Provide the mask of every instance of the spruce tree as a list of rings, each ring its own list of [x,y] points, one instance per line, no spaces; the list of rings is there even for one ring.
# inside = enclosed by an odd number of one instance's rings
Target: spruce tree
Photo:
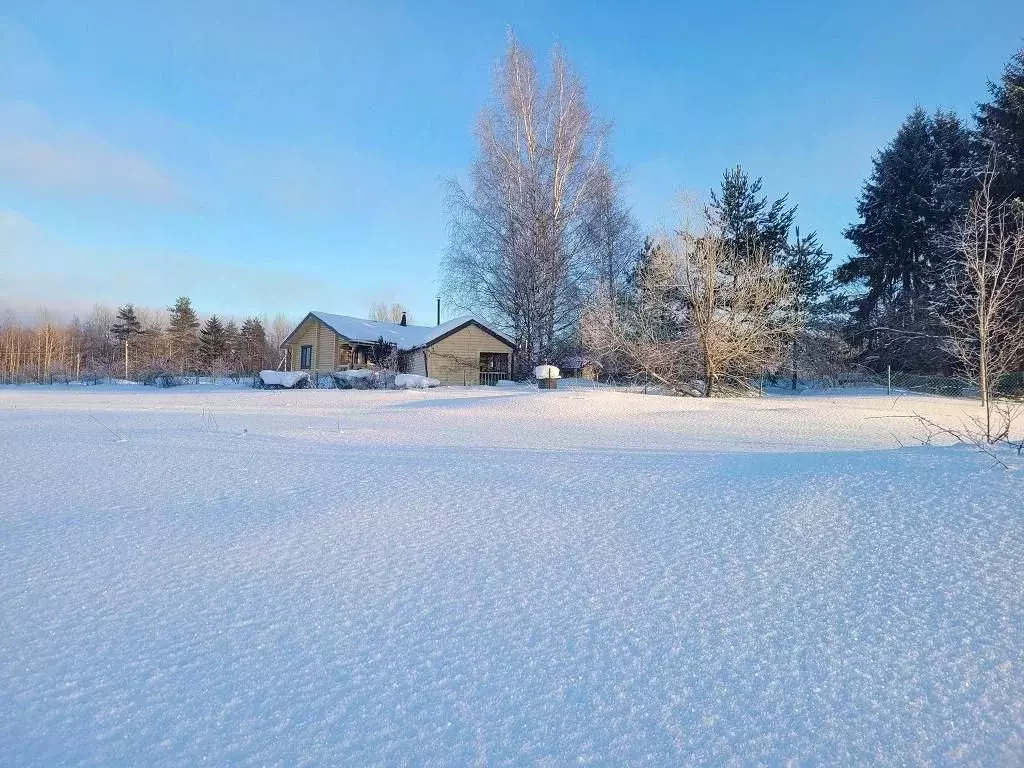
[[[111,326],[110,330],[114,337],[123,345],[131,336],[142,333],[141,323],[136,316],[135,310],[133,305],[129,303],[119,308],[115,323]]]
[[[890,363],[934,371],[943,364],[934,305],[941,297],[942,275],[951,255],[948,245],[952,228],[962,214],[971,193],[972,179],[968,133],[954,114],[940,112],[931,117],[918,107],[907,117],[894,138],[874,159],[872,174],[865,183],[857,208],[861,220],[843,232],[859,251],[836,271],[837,281],[862,289],[855,301],[854,341],[866,345],[866,354],[880,367]]]
[[[240,347],[240,332],[237,323],[232,319],[224,326],[225,348],[224,356],[231,370],[238,371],[241,348]]]
[[[1000,200],[1009,197],[1024,198],[1024,49],[1018,51],[1007,65],[999,81],[988,84],[991,101],[979,105],[975,116],[978,132],[978,159],[976,164],[983,167],[993,160],[998,174],[995,193]]]
[[[224,326],[216,315],[211,315],[200,332],[199,355],[204,371],[215,374],[222,363],[228,350],[228,340]]]
[[[672,287],[665,284],[671,281],[671,277],[666,274],[666,261],[667,255],[662,246],[647,236],[644,240],[642,247],[637,255],[633,269],[627,277],[625,295],[621,297],[620,302],[628,316],[630,308],[635,311],[642,305],[657,306],[657,333],[659,338],[670,338],[676,335],[679,327],[677,315],[680,310],[677,297]]]
[[[261,321],[256,316],[245,320],[240,331],[240,357],[242,370],[247,373],[257,372],[263,368],[265,359],[267,342],[265,330]]]
[[[815,317],[821,313],[833,285],[829,263],[831,257],[818,242],[816,231],[801,237],[800,228],[796,227],[794,240],[785,246],[779,265],[787,272],[793,296],[793,307],[805,322]]]
[[[170,315],[167,332],[172,363],[178,367],[181,373],[192,372],[196,367],[199,342],[198,330],[200,325],[198,318],[189,298],[184,296],[178,298],[173,306],[168,309]]]
[[[747,259],[756,249],[773,261],[779,257],[786,245],[796,212],[796,206],[787,208],[788,195],[775,200],[770,205],[766,196],[761,195],[762,181],[760,177],[751,182],[745,170],[740,165],[724,172],[719,191],[711,190],[711,203],[706,210],[709,220],[717,223],[721,228],[722,235],[730,243],[731,251],[737,259]]]

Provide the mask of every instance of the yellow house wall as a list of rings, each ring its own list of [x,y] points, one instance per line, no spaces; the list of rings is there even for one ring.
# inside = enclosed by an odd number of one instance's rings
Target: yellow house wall
[[[479,356],[480,352],[508,353],[511,361],[511,347],[475,326],[470,325],[428,347],[427,375],[438,379],[442,385],[479,384]]]
[[[405,368],[408,373],[427,376],[426,357],[428,354],[427,350],[418,349],[405,354]]]
[[[296,371],[301,370],[301,347],[305,345],[313,346],[313,365],[318,372],[332,371],[337,368],[340,342],[336,333],[313,316],[305,319],[300,325],[296,334],[288,345],[289,349],[290,370]]]

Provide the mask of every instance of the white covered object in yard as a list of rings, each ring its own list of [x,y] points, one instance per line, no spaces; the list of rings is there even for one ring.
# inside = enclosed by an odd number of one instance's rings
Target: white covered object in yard
[[[540,379],[560,378],[560,371],[558,367],[546,364],[537,366],[534,370],[534,374],[535,378]]]
[[[265,370],[260,372],[260,378],[264,386],[278,386],[286,388],[293,388],[303,382],[309,382],[309,373],[302,371],[289,372],[281,371]]]
[[[394,387],[400,389],[418,389],[436,387],[440,385],[440,381],[437,379],[416,374],[396,374],[394,381]]]

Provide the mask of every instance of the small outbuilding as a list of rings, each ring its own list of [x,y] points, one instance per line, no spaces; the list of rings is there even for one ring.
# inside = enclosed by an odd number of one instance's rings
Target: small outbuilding
[[[582,355],[572,355],[562,360],[560,364],[561,375],[566,378],[580,378],[592,380],[597,380],[601,370],[601,366],[599,362],[591,359]]]
[[[372,367],[372,348],[381,339],[394,345],[399,353],[399,367],[402,372],[438,379],[442,385],[492,385],[503,379],[511,378],[513,342],[496,328],[476,317],[464,316],[433,326],[418,326],[402,323],[381,322],[317,311],[313,311],[291,332],[281,345],[286,352],[288,371],[328,372]]]

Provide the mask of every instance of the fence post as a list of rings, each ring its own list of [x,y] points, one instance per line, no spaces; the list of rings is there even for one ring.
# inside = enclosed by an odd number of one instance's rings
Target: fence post
[[[891,364],[887,366],[887,394],[891,396],[892,392]]]

